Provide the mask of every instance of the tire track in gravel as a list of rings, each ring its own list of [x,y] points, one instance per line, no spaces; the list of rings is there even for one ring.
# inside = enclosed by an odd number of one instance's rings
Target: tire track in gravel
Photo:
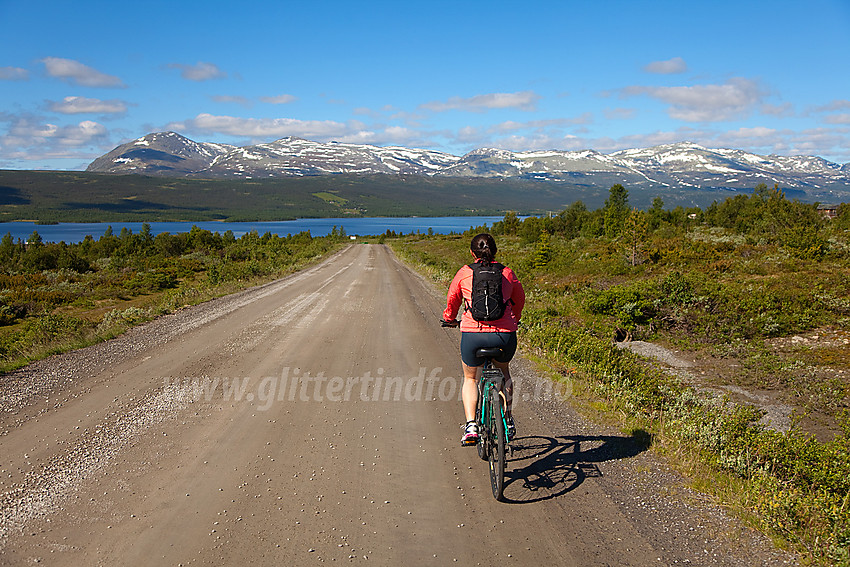
[[[509,564],[598,565],[784,565],[795,562],[682,486],[683,481],[623,434],[585,422],[551,392],[551,385],[519,358],[515,365],[517,416],[520,432],[508,465],[507,504],[493,501],[485,465],[473,450],[460,448],[458,333],[437,327],[443,299],[428,283],[399,263],[384,246],[355,245],[317,266],[274,283],[163,317],[108,343],[49,359],[0,379],[0,564],[106,565],[257,564],[314,565],[325,562],[365,562],[381,565]]]
[[[183,309],[145,325],[128,331],[122,338],[70,353],[53,357],[48,361],[39,361],[23,369],[0,376],[0,408],[8,413],[25,406],[33,399],[54,391],[60,386],[72,384],[81,364],[94,373],[138,353],[163,345],[186,333],[217,320],[252,303],[278,293],[311,278],[323,271],[323,265],[312,267],[271,283],[210,301],[190,309]],[[350,262],[330,277],[334,277],[351,266]]]
[[[163,386],[141,397],[133,397],[117,411],[110,412],[90,428],[83,428],[76,439],[55,441],[65,449],[38,464],[29,461],[31,455],[24,453],[28,467],[19,467],[16,475],[9,473],[5,476],[12,480],[10,489],[0,494],[0,551],[11,532],[20,531],[28,522],[45,517],[63,505],[78,485],[108,467],[116,455],[144,431],[171,417],[199,399],[206,392],[190,381],[171,382],[167,376],[162,379]],[[0,408],[5,418],[44,395],[45,401],[64,383],[74,383],[87,372],[98,372],[139,352],[154,350],[187,333],[211,323],[254,302],[278,293],[320,272],[320,267],[314,267],[284,279],[226,298],[213,301],[197,309],[166,317],[137,329],[114,341],[56,357],[6,375],[0,385]],[[258,321],[222,347],[225,354],[254,348],[271,332],[285,326],[295,318],[309,322],[312,311],[321,310],[327,302],[316,291],[297,296]],[[4,436],[30,419],[61,407],[61,403],[43,404],[35,415],[21,417],[1,431]],[[350,262],[325,278],[322,288],[351,266]],[[80,358],[97,362],[81,373]],[[134,340],[139,333],[144,334],[145,341]],[[72,396],[77,397],[86,393],[81,390]],[[151,355],[143,357],[142,362],[152,359]],[[74,426],[74,431],[80,431],[80,426]]]

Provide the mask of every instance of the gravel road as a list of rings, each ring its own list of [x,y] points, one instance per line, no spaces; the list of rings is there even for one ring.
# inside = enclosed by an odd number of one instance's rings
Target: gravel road
[[[311,268],[275,282],[163,317],[109,342],[55,357],[0,377],[0,565],[312,565],[335,562],[387,565],[671,565],[788,565],[796,561],[692,491],[658,459],[622,434],[581,420],[562,397],[569,392],[540,378],[520,356],[515,363],[518,438],[508,464],[507,504],[492,499],[486,468],[474,449],[460,447],[459,334],[438,325],[443,299],[428,283],[398,262],[384,246],[358,244]]]

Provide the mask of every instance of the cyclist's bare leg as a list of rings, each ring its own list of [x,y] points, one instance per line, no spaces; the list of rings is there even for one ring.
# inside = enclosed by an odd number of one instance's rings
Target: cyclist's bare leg
[[[509,362],[501,363],[503,362],[494,361],[494,365],[502,371],[505,380],[504,385],[504,390],[507,404],[506,405],[506,417],[510,417],[512,413],[513,384],[509,368]]]
[[[480,368],[469,366],[462,362],[464,377],[464,381],[461,393],[466,421],[475,421],[478,398],[478,391],[477,378]]]

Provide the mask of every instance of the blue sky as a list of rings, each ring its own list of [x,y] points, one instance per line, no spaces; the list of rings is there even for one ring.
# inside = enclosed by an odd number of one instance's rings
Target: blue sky
[[[816,155],[841,164],[850,160],[850,0],[659,1],[445,2],[227,2],[159,1],[133,2],[0,0],[0,169],[79,169],[119,144],[155,131],[174,130],[194,140],[246,145],[294,136],[315,140],[429,148],[460,155],[479,147],[613,151],[689,140],[710,148],[738,148],[761,154]]]

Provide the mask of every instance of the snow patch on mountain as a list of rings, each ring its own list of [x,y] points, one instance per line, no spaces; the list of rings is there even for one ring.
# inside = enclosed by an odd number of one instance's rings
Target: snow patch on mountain
[[[196,142],[174,132],[152,133],[120,146],[90,163],[88,171],[210,178],[265,178],[339,174],[373,174],[512,178],[575,183],[605,187],[615,184],[667,187],[751,189],[758,183],[776,184],[785,189],[816,190],[827,195],[831,201],[838,200],[834,195],[850,193],[850,164],[839,165],[815,156],[763,156],[736,149],[709,149],[689,141],[646,148],[628,149],[606,154],[590,149],[574,151],[548,150],[513,151],[497,148],[479,148],[459,157],[444,152],[395,146],[386,147],[336,142],[322,143],[295,137],[286,137],[271,142],[239,147],[215,143]]]

